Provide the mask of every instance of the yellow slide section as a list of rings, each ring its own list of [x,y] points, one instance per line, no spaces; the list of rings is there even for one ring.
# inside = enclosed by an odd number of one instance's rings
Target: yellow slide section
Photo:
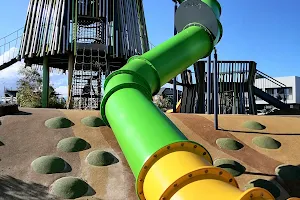
[[[176,113],[180,113],[181,103],[181,99],[180,99],[177,104],[176,107]],[[173,109],[170,109],[165,112],[167,113],[173,113]]]
[[[174,151],[174,152],[167,154],[155,162],[146,175],[143,184],[143,191],[147,199],[168,200],[197,200],[201,199],[218,200],[258,200],[265,199],[274,200],[274,197],[266,190],[259,188],[254,188],[244,192],[240,191],[236,181],[232,175],[223,169],[212,166],[209,160],[205,159],[203,156],[199,156],[196,152],[182,151]]]

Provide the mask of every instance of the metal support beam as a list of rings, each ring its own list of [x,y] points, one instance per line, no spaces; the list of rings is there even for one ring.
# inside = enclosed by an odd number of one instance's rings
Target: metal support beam
[[[214,49],[214,124],[215,130],[218,130],[218,66],[217,55],[217,51],[215,47]]]
[[[48,56],[44,56],[43,61],[43,82],[42,99],[42,106],[43,108],[47,108],[48,107],[49,97],[49,71],[48,60]]]
[[[177,76],[175,76],[173,80],[173,113],[176,113],[176,107],[178,99],[177,98],[177,89],[176,84],[177,80]],[[175,25],[175,16],[174,18],[174,35],[178,34],[177,33],[177,31]],[[174,13],[174,17],[176,13],[177,7],[177,3],[175,0],[174,4],[175,2]]]
[[[71,103],[72,93],[71,95],[72,83],[73,74],[74,64],[74,57],[73,53],[71,53],[69,54],[68,63],[68,96],[67,105],[67,109],[69,109]]]
[[[209,55],[208,58],[207,73],[207,98],[206,102],[207,106],[207,114],[211,114],[211,55]]]
[[[196,80],[197,90],[197,96],[196,107],[195,111],[196,113],[200,113],[204,114],[205,112],[205,62],[201,61],[198,61],[198,62],[194,64],[194,68]]]
[[[255,75],[256,71],[256,63],[252,61],[251,61],[249,65],[249,71],[250,71],[248,79],[248,85],[249,101],[249,108],[250,114],[257,115],[257,112],[255,98],[253,90],[254,84]]]

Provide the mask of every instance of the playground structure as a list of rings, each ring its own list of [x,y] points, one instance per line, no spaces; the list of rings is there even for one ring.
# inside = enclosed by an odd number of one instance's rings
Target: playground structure
[[[256,115],[258,109],[255,100],[259,98],[264,100],[274,107],[281,109],[288,109],[289,107],[286,103],[284,94],[282,95],[281,100],[272,96],[256,87],[256,81],[260,81],[260,85],[275,85],[279,88],[285,89],[285,85],[262,72],[257,69],[257,63],[253,61],[217,61],[218,63],[217,75],[218,81],[218,114],[249,114]],[[174,100],[176,107],[176,112],[187,113],[207,113],[209,114],[214,113],[213,99],[214,93],[213,87],[214,83],[212,80],[215,73],[210,73],[212,69],[208,70],[209,66],[207,61],[199,61],[194,64],[192,69],[185,70],[181,75],[181,82],[177,81],[175,85],[183,87],[183,96],[180,100],[180,110],[178,106],[179,98]],[[174,84],[173,79],[169,83]],[[211,74],[209,79],[208,73]],[[208,103],[207,99],[211,99]],[[168,112],[172,112],[170,109]]]
[[[221,8],[218,2],[210,0],[197,1],[188,0],[181,3],[176,13],[176,25],[179,33],[171,39],[147,52],[147,48],[139,52],[133,51],[132,55],[143,54],[139,56],[133,56],[124,67],[108,76],[104,84],[105,94],[101,106],[102,119],[111,127],[137,180],[137,192],[140,199],[194,199],[196,193],[206,199],[274,199],[268,191],[258,188],[251,189],[244,192],[240,191],[234,178],[226,171],[212,166],[212,159],[208,151],[201,145],[187,139],[173,123],[151,103],[151,96],[157,92],[159,88],[175,76],[183,72],[188,66],[209,55],[221,38],[222,32],[222,27],[219,21],[221,13]],[[110,73],[113,60],[109,60],[107,54],[99,56],[101,42],[94,40],[98,48],[85,48],[93,46],[91,41],[81,44],[75,37],[73,49],[75,54],[66,54],[59,63],[64,60],[71,70],[74,66],[73,76],[69,75],[69,80],[73,78],[72,87],[69,81],[70,91],[75,106],[76,98],[79,98],[78,108],[83,104],[81,95],[74,92],[76,88],[82,89],[89,79],[95,88],[95,93],[99,93],[99,81],[103,71]],[[227,71],[232,67],[227,65],[227,70],[222,71],[222,65],[219,69],[219,82],[220,102],[225,102],[229,99],[234,99],[232,104],[228,105],[220,104],[222,112],[227,113],[233,112],[243,113],[245,105],[253,103],[253,99],[246,101],[246,93],[237,93],[237,91],[243,92],[242,88],[246,91],[251,92],[249,77],[254,77],[254,74],[250,75],[251,70],[244,66],[241,70],[235,69],[233,64],[232,72]],[[39,58],[26,54],[26,50],[29,46],[24,38],[22,45],[22,55],[27,65],[44,63],[45,88],[49,82],[49,68],[55,60],[55,41],[51,45],[52,50],[44,51],[44,56],[49,53],[47,57]],[[90,7],[76,5],[75,10],[79,8],[82,12]],[[99,97],[93,103],[89,103],[91,109],[98,105]],[[202,92],[198,92],[198,99],[203,101],[204,91],[203,87]],[[80,80],[86,80],[77,85],[73,82],[78,75]],[[198,82],[203,85],[205,75],[200,76]],[[125,61],[118,60],[116,66],[124,65]],[[96,72],[95,74],[84,74],[83,71]],[[113,48],[107,48],[107,52],[114,52]],[[192,16],[188,19],[184,16],[188,13]],[[141,118],[140,112],[148,113]],[[109,67],[101,68],[109,63]],[[157,133],[161,133],[161,137],[157,137]],[[205,193],[208,189],[212,193]],[[80,19],[75,17],[75,22]],[[44,93],[43,99],[47,99]]]
[[[76,0],[46,1],[30,0],[27,13],[25,27],[5,37],[0,40],[0,49],[4,52],[8,51],[0,62],[1,66],[1,70],[23,59],[27,66],[38,65],[43,65],[43,107],[48,107],[49,68],[60,69],[64,71],[68,70],[68,104],[80,109],[97,109],[100,103],[101,95],[102,79],[110,73],[124,65],[129,57],[146,52],[149,48],[142,3],[142,0],[132,1],[120,1],[92,0],[80,1]],[[94,90],[86,94],[82,94],[82,89],[88,85]]]
[[[150,49],[145,22],[142,3],[138,1],[128,4],[122,1],[108,4],[106,0],[90,1],[78,1],[78,4],[65,0],[59,3],[32,0],[29,4],[25,27],[18,30],[0,39],[0,52],[4,53],[0,60],[0,71],[23,59],[27,66],[38,66],[43,69],[44,85],[43,92],[43,107],[47,107],[48,98],[46,89],[49,84],[49,70],[58,69],[68,72],[68,95],[67,107],[78,109],[98,109],[103,93],[103,79],[112,72],[123,66],[132,55],[144,53]],[[256,69],[256,63],[252,61],[218,61],[218,80],[219,84],[218,105],[218,114],[225,114],[242,113],[256,114],[255,98],[261,98],[278,108],[289,108],[286,104],[255,87],[251,86],[251,81],[254,86],[256,74],[269,82],[276,83],[281,89],[282,84]],[[207,102],[207,94],[203,93],[203,81],[199,82],[199,79],[204,81],[204,92],[209,91],[212,100],[213,80],[212,66],[208,71],[208,63],[205,61],[205,73],[203,69],[203,61],[195,62],[193,83],[189,83],[184,79],[187,75],[186,71],[181,74],[182,83],[185,95],[182,101],[180,112],[187,113],[213,113],[213,101]],[[173,113],[176,109],[177,96],[174,92],[173,107]],[[173,78],[173,91],[176,92],[176,83]],[[252,68],[250,79],[248,70],[250,63]],[[233,73],[234,68],[241,70]],[[208,73],[212,74],[208,80],[207,76]],[[175,26],[174,34],[178,33]],[[203,79],[203,71],[206,78]],[[83,92],[86,88],[88,92]]]

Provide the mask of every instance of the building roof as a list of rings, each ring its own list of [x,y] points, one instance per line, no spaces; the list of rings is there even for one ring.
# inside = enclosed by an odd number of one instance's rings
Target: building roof
[[[158,95],[173,95],[173,88],[169,88],[163,87],[159,90]],[[182,91],[177,89],[177,91],[180,95],[182,92]]]
[[[16,97],[16,95],[18,91],[16,90],[11,90],[5,89],[4,94],[6,97]]]

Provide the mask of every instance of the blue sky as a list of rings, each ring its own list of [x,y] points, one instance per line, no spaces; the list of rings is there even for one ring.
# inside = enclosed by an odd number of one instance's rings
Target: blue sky
[[[222,40],[217,46],[220,60],[252,60],[258,62],[258,69],[272,76],[288,76],[293,75],[300,76],[300,65],[296,58],[300,58],[300,18],[299,14],[300,0],[289,0],[287,4],[283,1],[275,0],[220,0],[222,7],[222,13],[221,20],[224,30],[224,34]],[[173,35],[173,2],[170,0],[143,0],[148,33],[150,41],[155,45],[162,43]],[[0,17],[0,38],[23,26],[26,15],[27,7],[29,0],[11,0],[2,2]],[[15,87],[15,71],[13,69],[9,78],[1,76],[0,70],[0,95],[1,96],[3,80],[10,87]],[[57,82],[56,87],[66,86],[66,76],[54,75],[51,78],[52,82]],[[9,70],[6,74],[10,74]]]

